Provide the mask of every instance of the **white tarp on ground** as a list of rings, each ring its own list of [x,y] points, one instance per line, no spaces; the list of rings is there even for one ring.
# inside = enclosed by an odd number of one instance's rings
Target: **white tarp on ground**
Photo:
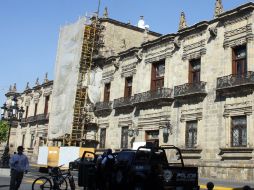
[[[59,38],[57,54],[55,68],[55,77],[53,87],[52,98],[51,100],[52,104],[50,116],[49,121],[49,129],[48,133],[49,139],[57,138],[62,136],[67,133],[70,133],[73,120],[73,115],[76,91],[78,79],[81,53],[84,29],[84,25],[87,19],[83,18],[72,24],[68,25],[61,28]]]

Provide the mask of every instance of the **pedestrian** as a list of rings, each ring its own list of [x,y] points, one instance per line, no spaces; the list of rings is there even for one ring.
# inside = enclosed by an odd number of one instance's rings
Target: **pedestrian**
[[[115,158],[112,153],[112,149],[108,149],[106,153],[106,156],[102,159],[101,164],[103,176],[103,182],[106,190],[112,190],[113,188],[113,176],[114,170]]]
[[[29,164],[27,156],[23,154],[24,147],[20,146],[17,148],[17,153],[15,154],[10,158],[9,163],[11,170],[11,171],[10,190],[18,190],[22,181],[24,173],[27,173],[29,166]]]

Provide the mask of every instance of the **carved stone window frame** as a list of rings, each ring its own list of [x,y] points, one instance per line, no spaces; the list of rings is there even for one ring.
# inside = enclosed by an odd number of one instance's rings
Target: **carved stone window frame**
[[[223,116],[225,120],[225,141],[222,146],[222,148],[233,148],[231,145],[231,121],[232,117],[239,116],[246,116],[247,124],[247,146],[244,148],[248,148],[253,147],[253,144],[251,140],[251,134],[253,125],[251,121],[252,121],[252,117],[251,119],[252,113],[252,103],[251,101],[247,101],[245,102],[229,104],[226,104],[224,107],[224,111]]]
[[[130,77],[134,75],[135,75],[137,70],[136,69],[137,62],[132,62],[134,63],[130,63],[122,66],[121,77],[123,78]]]
[[[183,48],[182,60],[188,60],[201,58],[202,56],[206,54],[206,40],[204,39],[202,39],[197,42],[193,43],[189,45],[184,45]]]

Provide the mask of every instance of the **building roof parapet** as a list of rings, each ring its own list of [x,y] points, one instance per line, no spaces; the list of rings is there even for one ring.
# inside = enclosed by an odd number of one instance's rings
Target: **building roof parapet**
[[[142,33],[146,30],[141,28],[140,28],[136,26],[132,25],[128,23],[124,23],[110,18],[100,18],[99,21],[102,22],[109,22],[114,24],[117,25],[127,28],[138,31],[138,32],[142,32]],[[162,35],[162,34],[155,32],[149,30],[148,33],[148,34],[158,37]]]
[[[171,34],[167,34],[160,37],[154,40],[149,41],[142,44],[141,46],[144,48],[148,48],[158,43],[169,41],[173,41],[176,36],[176,34],[172,33]]]
[[[131,48],[126,50],[119,53],[120,58],[121,60],[121,57],[131,56],[132,55],[136,55],[134,54],[140,50],[140,47],[133,47]]]

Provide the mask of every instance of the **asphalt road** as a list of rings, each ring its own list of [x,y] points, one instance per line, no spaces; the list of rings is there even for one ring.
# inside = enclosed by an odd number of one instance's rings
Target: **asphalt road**
[[[234,181],[229,181],[210,179],[206,179],[202,178],[199,182],[201,189],[207,189],[206,186],[207,182],[211,181],[213,182],[215,186],[214,190],[238,190],[242,189],[243,186],[248,185],[254,189],[254,180],[253,182],[245,183]],[[34,167],[32,167],[30,172],[24,176],[20,189],[21,190],[31,190],[32,184],[34,180],[35,179],[40,176],[45,176],[48,174],[43,174],[38,172],[38,168]],[[9,188],[10,176],[1,176],[1,172],[0,175],[0,190],[9,190]],[[72,172],[73,175],[76,182],[77,184],[77,172]],[[78,186],[78,185],[76,185],[76,189],[79,190],[83,189],[79,187]]]

